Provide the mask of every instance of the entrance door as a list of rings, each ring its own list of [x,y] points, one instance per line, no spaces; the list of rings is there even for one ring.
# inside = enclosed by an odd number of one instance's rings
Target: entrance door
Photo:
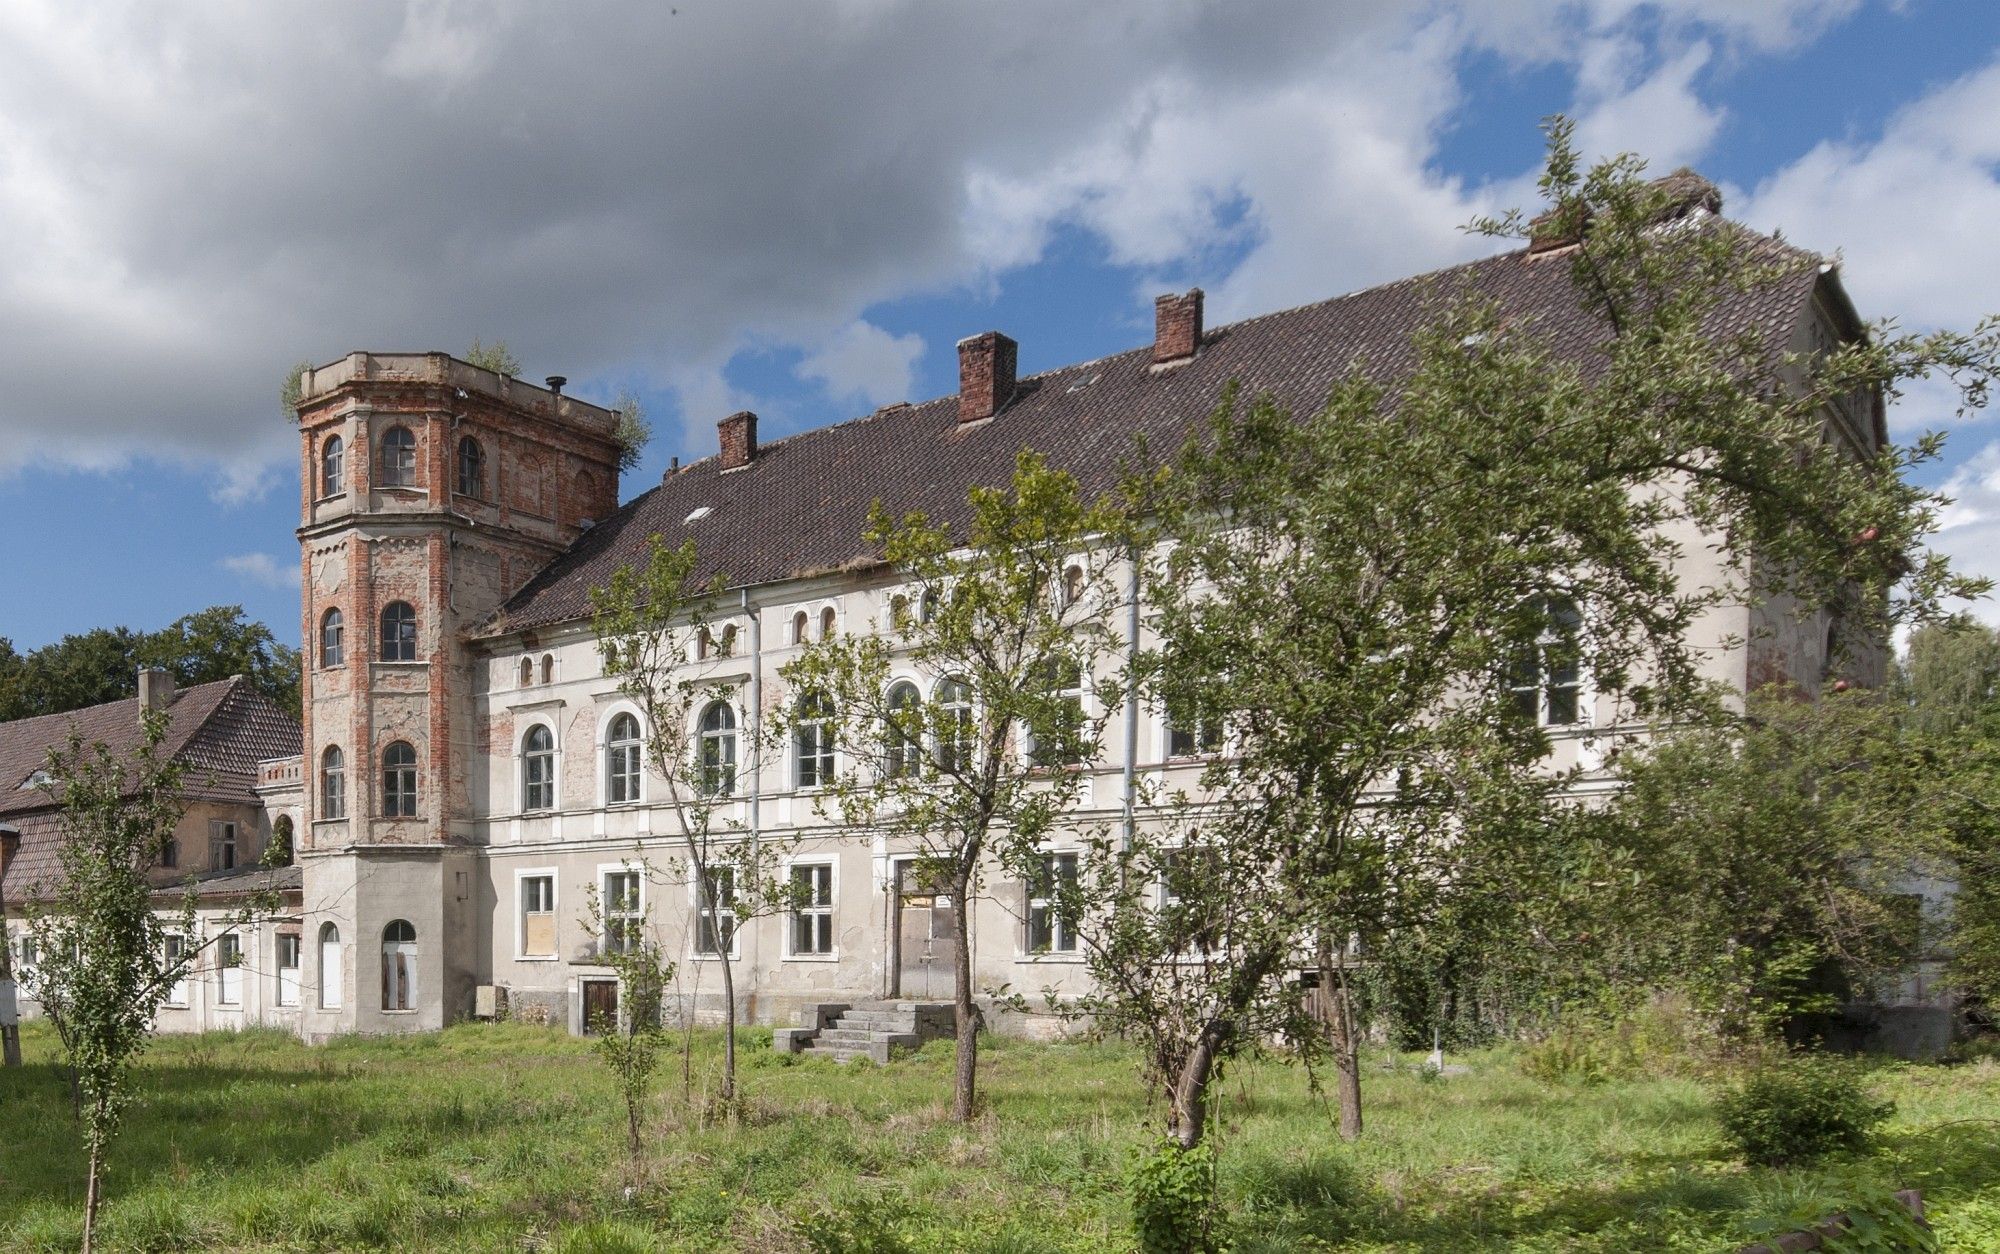
[[[616,1031],[618,1019],[618,981],[607,979],[586,979],[581,982],[582,1002],[582,1030],[585,1035],[595,1035],[606,1028]]]
[[[926,876],[916,863],[903,863],[898,866],[898,978],[894,996],[916,1000],[942,1000],[953,995],[953,960],[954,900],[935,877]]]

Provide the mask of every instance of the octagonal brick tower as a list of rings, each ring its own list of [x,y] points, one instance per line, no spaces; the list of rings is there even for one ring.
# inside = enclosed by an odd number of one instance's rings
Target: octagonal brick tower
[[[305,814],[298,846],[306,875],[307,1035],[436,1027],[464,1015],[474,975],[469,850],[475,839],[472,757],[485,748],[472,717],[474,668],[464,635],[618,502],[618,449],[613,412],[560,394],[560,377],[540,388],[442,354],[356,353],[303,373],[297,411],[302,457],[301,541]],[[379,945],[410,945],[379,993],[374,978]]]

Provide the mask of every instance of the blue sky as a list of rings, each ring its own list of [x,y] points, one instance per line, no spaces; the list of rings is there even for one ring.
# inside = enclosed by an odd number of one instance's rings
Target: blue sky
[[[1147,340],[1152,293],[1202,284],[1215,321],[1312,300],[1464,258],[1482,247],[1455,229],[1473,214],[1528,201],[1544,115],[1570,112],[1586,145],[1693,164],[1725,187],[1728,213],[1843,258],[1863,315],[1962,326],[2000,299],[2000,7],[1989,0],[1414,3],[1046,4],[986,14],[967,6],[852,0],[810,6],[683,0],[670,20],[655,6],[598,5],[569,23],[532,8],[418,1],[403,6],[90,8],[25,3],[0,16],[0,234],[15,242],[0,266],[0,633],[24,649],[97,625],[153,628],[208,604],[239,603],[295,643],[297,455],[276,399],[286,366],[363,347],[463,349],[475,337],[507,340],[532,377],[563,372],[583,396],[638,391],[659,431],[625,495],[656,481],[669,458],[712,452],[715,420],[741,406],[758,410],[767,437],[954,390],[956,340],[992,326],[1019,339],[1024,372],[1096,356]],[[1960,497],[1938,544],[1976,568],[2000,574],[2000,429],[1972,420],[1928,477]],[[1952,422],[1936,393],[1916,394],[1898,412],[1899,433]]]

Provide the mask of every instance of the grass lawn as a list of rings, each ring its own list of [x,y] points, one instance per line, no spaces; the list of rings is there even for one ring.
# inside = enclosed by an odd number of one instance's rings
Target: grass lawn
[[[645,1185],[626,1196],[622,1105],[586,1043],[526,1026],[463,1026],[432,1037],[344,1041],[313,1049],[271,1032],[160,1039],[138,1073],[142,1097],[113,1153],[104,1234],[114,1249],[811,1250],[886,1250],[1129,1250],[1124,1170],[1159,1119],[1135,1081],[1135,1056],[1117,1046],[996,1041],[981,1058],[987,1113],[969,1129],[947,1121],[948,1043],[886,1069],[781,1059],[753,1032],[744,1077],[751,1110],[735,1127],[689,1118],[674,1056],[653,1111]],[[1873,1155],[1807,1172],[1748,1171],[1729,1162],[1700,1086],[1678,1079],[1551,1087],[1525,1078],[1498,1051],[1472,1057],[1472,1075],[1431,1079],[1370,1064],[1365,1139],[1343,1147],[1301,1072],[1275,1061],[1233,1069],[1223,1086],[1223,1172],[1237,1250],[1731,1250],[1759,1219],[1834,1202],[1861,1177],[1924,1189],[1948,1248],[2000,1252],[2000,1065],[1882,1066],[1874,1079],[1898,1111]],[[48,1032],[28,1026],[28,1067],[0,1074],[0,1250],[75,1249],[84,1163]],[[711,1084],[718,1041],[698,1040],[695,1085]]]

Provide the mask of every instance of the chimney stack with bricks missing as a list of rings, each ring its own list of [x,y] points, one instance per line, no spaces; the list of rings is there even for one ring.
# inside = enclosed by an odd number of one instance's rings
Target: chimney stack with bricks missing
[[[1015,388],[1018,344],[1013,339],[997,331],[990,331],[960,341],[957,346],[960,364],[960,385],[958,416],[960,424],[991,418],[1007,402]]]
[[[720,442],[721,468],[726,471],[746,467],[756,456],[756,413],[748,411],[740,411],[718,422]]]
[[[1153,353],[1153,364],[1158,365],[1182,362],[1191,359],[1197,351],[1203,332],[1203,290],[1197,287],[1182,295],[1166,294],[1156,298],[1156,337]]]

